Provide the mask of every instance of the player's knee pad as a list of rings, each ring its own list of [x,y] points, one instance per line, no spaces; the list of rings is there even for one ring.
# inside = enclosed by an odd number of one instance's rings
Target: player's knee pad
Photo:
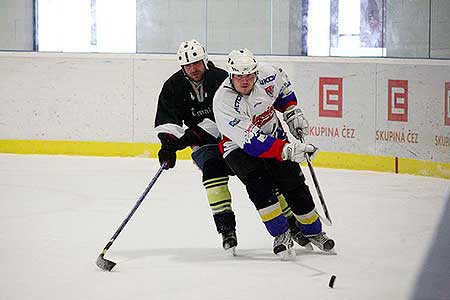
[[[284,189],[283,194],[292,211],[297,215],[301,215],[306,214],[312,211],[315,207],[314,201],[307,185],[303,182],[304,183],[299,183],[291,187],[291,189],[285,190]]]
[[[205,145],[201,147],[192,152],[191,157],[199,169],[203,171],[204,166],[207,161],[213,159],[222,159],[222,156],[218,148],[218,145]]]
[[[273,204],[279,202],[274,193],[271,177],[260,173],[253,173],[248,175],[245,179],[244,184],[248,193],[249,197],[254,204],[257,209],[267,207]]]
[[[322,230],[322,225],[318,214],[316,210],[314,208],[313,210],[305,214],[301,215],[295,215],[296,218],[300,224],[300,228],[302,233],[305,235],[314,235],[320,233]]]
[[[203,181],[215,178],[228,176],[233,174],[231,170],[226,163],[224,159],[220,158],[219,159],[215,158],[211,159],[209,159],[204,162],[202,172],[203,177]]]
[[[203,165],[203,184],[206,190],[207,194],[208,202],[213,213],[214,214],[220,213],[226,211],[231,211],[231,195],[228,188],[228,182],[229,178],[228,175],[230,172],[228,167],[223,159],[217,159],[213,158],[205,161]]]
[[[269,233],[274,237],[286,231],[289,227],[286,218],[283,214],[281,205],[273,190],[271,178],[267,176],[258,174],[253,174],[248,177],[245,183],[250,198],[256,207],[261,218]]]
[[[224,177],[218,177],[210,179],[203,181],[203,184],[206,190],[209,205],[214,215],[223,212],[232,210],[231,203],[231,195],[228,188],[228,182],[229,178],[226,176]]]
[[[280,204],[277,200],[276,202],[269,206],[262,208],[258,209],[258,212],[266,228],[271,235],[275,237],[287,231],[289,227],[286,217],[282,213]]]
[[[276,189],[275,192],[275,194],[280,204],[282,211],[283,215],[287,218],[293,218],[293,214],[291,209],[288,204],[283,194],[280,193],[278,189]]]

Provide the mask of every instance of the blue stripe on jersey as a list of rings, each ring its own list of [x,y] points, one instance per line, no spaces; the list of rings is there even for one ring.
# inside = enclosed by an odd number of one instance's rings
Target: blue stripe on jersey
[[[250,155],[256,157],[258,157],[263,153],[269,150],[272,146],[275,143],[276,139],[270,136],[263,134],[259,133],[251,138],[249,142],[244,143],[243,150]]]
[[[293,91],[287,95],[285,95],[282,93],[278,96],[274,103],[274,108],[279,111],[284,112],[288,106],[295,105],[297,104],[297,99],[294,92]]]

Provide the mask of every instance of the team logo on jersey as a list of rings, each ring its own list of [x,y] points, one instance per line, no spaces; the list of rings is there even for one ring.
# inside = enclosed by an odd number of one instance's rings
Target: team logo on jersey
[[[235,127],[241,120],[237,118],[234,119],[229,122],[229,124],[230,126]]]
[[[291,84],[291,83],[292,82],[288,81],[286,82],[282,85],[282,86],[280,90],[280,94],[284,94],[282,95],[286,96],[292,92],[290,88]]]
[[[260,84],[263,85],[264,85],[270,82],[275,80],[276,76],[276,74],[272,74],[274,75],[271,75],[263,79],[259,80]]]
[[[199,117],[208,115],[212,114],[212,112],[211,108],[208,107],[208,108],[201,110],[196,110],[195,108],[191,108],[191,113],[193,117]]]
[[[265,89],[266,94],[271,97],[273,97],[274,85],[269,85],[271,86],[267,86]]]
[[[272,120],[275,114],[274,108],[273,106],[269,106],[266,111],[257,116],[253,116],[252,121],[253,124],[259,128],[261,128],[267,123],[271,120]]]

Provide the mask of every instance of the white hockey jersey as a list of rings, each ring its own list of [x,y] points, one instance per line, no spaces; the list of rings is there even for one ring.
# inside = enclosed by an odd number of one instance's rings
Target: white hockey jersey
[[[228,77],[218,89],[213,100],[213,110],[215,117],[217,126],[223,137],[220,147],[225,157],[229,153],[238,147],[242,149],[248,154],[252,156],[264,158],[274,158],[281,160],[281,152],[284,145],[286,143],[287,137],[278,117],[275,110],[283,112],[289,107],[298,103],[294,92],[291,88],[291,84],[287,76],[282,69],[269,65],[265,64],[259,66],[257,80],[249,96],[238,93],[232,86],[231,81]]]

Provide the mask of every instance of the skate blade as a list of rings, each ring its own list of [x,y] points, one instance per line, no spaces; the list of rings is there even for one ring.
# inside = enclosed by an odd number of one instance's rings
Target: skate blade
[[[314,251],[313,250],[313,247],[311,243],[306,244],[308,245],[303,246],[305,250],[309,251],[310,252]]]
[[[332,248],[332,249],[328,251],[323,251],[326,253],[330,255],[337,255],[337,251],[336,253],[335,248]]]
[[[232,256],[237,256],[236,249],[236,247],[232,247],[228,249],[225,249],[226,252],[231,253]]]
[[[318,246],[316,246],[318,250],[322,252],[323,253],[330,255],[337,255],[337,251],[336,253],[335,248],[330,249],[332,250],[327,250],[323,249]]]
[[[290,261],[295,260],[296,256],[296,254],[294,248],[291,248],[284,251],[278,253],[277,256],[283,261]]]

